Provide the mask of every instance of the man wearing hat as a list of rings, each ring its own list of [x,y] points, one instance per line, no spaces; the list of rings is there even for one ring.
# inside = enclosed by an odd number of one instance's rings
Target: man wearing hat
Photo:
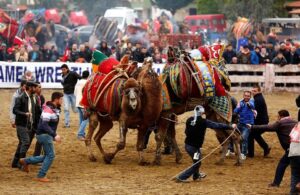
[[[13,113],[16,115],[15,122],[16,127],[17,131],[17,136],[19,141],[12,163],[12,167],[15,168],[20,168],[19,161],[20,158],[22,158],[26,157],[26,154],[30,146],[30,136],[31,132],[36,125],[36,118],[40,112],[39,113],[40,108],[36,101],[35,95],[36,88],[38,84],[32,81],[27,81],[26,85],[26,89],[18,98],[17,96],[16,102],[13,109]]]
[[[201,153],[200,148],[201,148],[204,141],[205,136],[206,132],[206,128],[215,129],[221,129],[225,130],[232,129],[236,128],[236,124],[230,125],[220,123],[216,123],[204,118],[202,118],[202,116],[205,112],[204,108],[200,105],[199,105],[195,107],[194,112],[194,116],[188,118],[186,122],[186,127],[185,132],[186,136],[185,141],[185,148],[187,152],[192,159],[194,164],[188,169],[183,172],[176,177],[176,181],[179,182],[186,182],[189,177],[193,175],[193,180],[195,181],[205,177],[207,175],[203,173],[198,172],[201,164],[200,159],[201,161]]]

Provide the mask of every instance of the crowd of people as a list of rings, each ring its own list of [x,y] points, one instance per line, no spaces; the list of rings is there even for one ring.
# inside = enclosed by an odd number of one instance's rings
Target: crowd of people
[[[293,64],[297,65],[300,64],[300,45],[294,44],[289,40],[287,40],[284,42],[275,44],[274,47],[270,44],[262,43],[264,44],[254,46],[253,44],[246,45],[240,46],[238,51],[234,50],[232,45],[228,44],[223,54],[224,59],[227,64],[264,64],[271,63],[277,65],[283,66],[287,64]]]

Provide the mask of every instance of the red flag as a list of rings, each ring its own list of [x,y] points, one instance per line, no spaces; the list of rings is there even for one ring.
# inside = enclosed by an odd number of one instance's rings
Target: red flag
[[[220,55],[222,47],[222,45],[211,45],[213,46],[209,46],[208,48],[210,59],[214,59],[219,60]]]
[[[10,17],[4,12],[0,10],[0,36],[1,36],[5,39],[10,43],[12,43],[18,31],[18,28],[19,26],[16,20],[15,20]]]

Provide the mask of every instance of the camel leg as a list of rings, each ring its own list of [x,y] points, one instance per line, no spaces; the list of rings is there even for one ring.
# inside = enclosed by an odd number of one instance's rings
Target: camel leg
[[[125,127],[125,122],[123,121],[119,121],[119,132],[120,134],[119,141],[114,152],[112,153],[106,154],[104,158],[105,158],[105,162],[107,163],[111,163],[111,162],[115,156],[119,151],[124,149],[126,144],[126,135],[128,130],[126,126]]]
[[[136,148],[138,152],[139,156],[139,165],[143,165],[141,166],[147,165],[150,163],[148,162],[144,159],[143,153],[144,145],[144,140],[147,130],[147,125],[145,126],[143,126],[139,128],[138,129],[137,141]]]
[[[175,123],[173,122],[171,123],[170,124],[168,130],[168,135],[171,139],[172,143],[172,146],[175,151],[176,157],[176,163],[179,164],[181,163],[182,158],[182,154],[179,148],[176,140],[176,136]]]
[[[161,163],[161,146],[164,139],[166,135],[169,124],[169,122],[163,119],[160,119],[158,124],[158,131],[155,136],[156,143],[156,147],[155,158],[153,162],[154,165],[160,165]]]
[[[243,165],[242,164],[241,155],[240,144],[241,138],[240,140],[241,136],[237,133],[235,133],[234,137],[233,135],[233,140],[235,148],[237,161],[235,164],[237,166]]]
[[[221,155],[220,159],[214,164],[219,165],[223,165],[224,163],[225,158],[227,150],[228,150],[229,142],[230,144],[230,139],[228,139],[222,146]],[[219,130],[215,130],[216,132],[217,137],[219,137],[219,140],[223,141],[221,143],[227,138],[228,134],[225,132],[220,132]]]
[[[94,132],[98,125],[98,118],[96,113],[94,111],[89,117],[89,126],[87,134],[85,141],[85,144],[88,152],[89,160],[93,162],[95,162],[97,160],[94,155],[92,151],[91,144],[91,140],[93,136]]]
[[[113,127],[113,124],[111,119],[107,117],[103,118],[104,117],[99,117],[100,124],[99,129],[97,133],[94,138],[95,141],[102,155],[103,159],[105,163],[110,164],[112,159],[108,156],[110,155],[106,153],[103,148],[101,142],[102,137]]]

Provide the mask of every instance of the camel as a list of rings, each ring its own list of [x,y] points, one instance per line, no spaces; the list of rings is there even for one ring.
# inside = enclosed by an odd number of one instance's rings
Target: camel
[[[94,139],[103,157],[105,163],[110,164],[117,153],[121,150],[125,148],[126,142],[126,135],[129,127],[130,128],[138,129],[136,148],[139,155],[139,165],[145,165],[150,164],[144,159],[143,155],[144,139],[148,126],[150,126],[157,121],[162,110],[162,85],[157,75],[152,68],[152,62],[150,59],[146,59],[142,67],[137,71],[131,71],[137,80],[136,83],[134,78],[129,78],[126,82],[138,84],[138,86],[132,87],[128,91],[128,87],[125,83],[121,99],[121,105],[119,105],[120,113],[116,114],[107,112],[101,113],[93,111],[89,118],[89,129],[85,143],[87,147],[89,155],[89,159],[92,161],[97,161],[91,150],[91,139],[99,122],[99,129],[94,137]],[[102,147],[101,142],[102,137],[113,127],[113,121],[119,121],[119,127],[120,139],[113,153],[106,153]]]
[[[186,54],[179,56],[171,47],[168,52],[169,59],[171,59],[171,63],[167,64],[161,77],[164,84],[167,85],[168,92],[172,103],[172,108],[162,111],[158,124],[158,130],[155,136],[156,142],[156,149],[155,158],[153,162],[154,165],[161,165],[161,145],[167,134],[172,141],[172,146],[176,155],[176,162],[180,163],[182,156],[181,152],[177,144],[176,138],[175,123],[174,119],[176,115],[179,115],[189,111],[193,110],[195,105],[203,105],[206,109],[206,115],[208,119],[215,121],[228,123],[232,121],[226,120],[208,106],[211,99],[203,96],[197,87],[197,79],[199,70],[195,69],[194,63]],[[237,153],[237,160],[235,165],[241,165],[240,152],[240,143],[241,137],[238,132],[234,132],[232,137]],[[232,130],[223,131],[215,130],[218,140],[222,143],[232,132]],[[222,147],[222,154],[220,159],[216,164],[223,164],[229,143],[230,138]],[[183,71],[187,75],[184,77],[178,77]],[[227,101],[227,105],[231,110],[231,101]],[[171,67],[177,65],[180,71],[173,71],[177,68]],[[174,73],[180,80],[178,79],[174,81]],[[226,97],[228,98],[229,94],[226,94]]]

